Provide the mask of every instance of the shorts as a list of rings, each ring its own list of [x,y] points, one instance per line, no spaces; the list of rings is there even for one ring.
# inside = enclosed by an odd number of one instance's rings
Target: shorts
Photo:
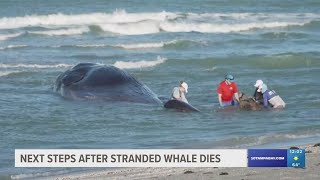
[[[233,99],[232,101],[222,102],[220,104],[221,107],[232,106],[236,105],[235,104],[235,102]]]

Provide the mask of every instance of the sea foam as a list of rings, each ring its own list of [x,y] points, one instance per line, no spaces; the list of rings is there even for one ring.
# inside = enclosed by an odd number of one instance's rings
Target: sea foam
[[[0,77],[7,76],[11,74],[18,73],[20,72],[18,71],[3,71],[5,72],[0,72]]]
[[[17,37],[21,35],[23,33],[14,33],[12,34],[0,34],[0,41],[2,41]]]
[[[121,44],[114,46],[117,47],[118,47],[126,49],[140,49],[155,48],[160,48],[164,46],[166,44],[163,42],[153,42],[155,43],[149,42],[151,43],[144,43],[128,44]]]
[[[51,36],[54,35],[68,35],[81,34],[90,31],[90,26],[96,26],[103,31],[121,35],[136,35],[158,33],[163,32],[189,32],[212,33],[221,33],[238,32],[259,29],[273,28],[293,26],[302,26],[314,21],[320,20],[320,14],[308,13],[204,13],[200,14],[194,13],[164,12],[128,13],[123,10],[119,10],[112,13],[67,14],[31,15],[20,17],[8,17],[0,18],[0,29],[12,29],[28,27],[43,27],[51,30],[32,32]]]
[[[12,49],[21,48],[29,47],[26,45],[7,45],[9,46],[1,47],[0,46],[0,50]]]
[[[129,35],[134,35],[151,34],[160,32],[160,23],[156,21],[147,20],[147,21],[136,22],[132,23],[110,24],[99,24],[98,26],[102,28],[105,31],[114,33],[118,34]]]
[[[153,67],[160,64],[164,63],[167,59],[159,56],[158,55],[157,60],[149,61],[141,60],[143,61],[127,61],[129,62],[122,61],[118,61],[113,64],[114,66],[119,68],[122,69],[129,69],[144,68]]]
[[[28,33],[35,34],[45,35],[52,36],[69,35],[76,35],[85,33],[90,31],[88,27],[78,27],[80,28],[76,28],[60,29],[55,30],[41,31],[31,31]]]
[[[33,64],[0,64],[0,68],[33,68],[38,69],[55,68],[65,68],[70,67],[73,65],[65,64],[57,64],[49,65]]]
[[[137,61],[117,61],[112,65],[121,69],[126,69],[145,68],[152,67],[163,63],[168,59],[164,58],[161,58],[163,57],[158,56],[156,60],[146,61],[147,60]],[[5,64],[1,63],[3,64],[0,64],[0,68],[10,69],[17,68],[26,68],[41,69],[60,68],[69,68],[75,65],[70,64],[53,64],[49,65],[43,64]],[[12,73],[11,71],[9,72],[6,71],[1,74],[2,76],[7,74],[8,73]]]
[[[123,10],[118,10],[110,14],[106,13],[101,13],[79,14],[61,14],[63,13],[44,15],[29,15],[21,17],[8,17],[0,18],[0,29],[10,29],[35,26],[49,27],[63,26],[86,25],[91,25],[117,23],[125,23],[140,22],[146,20],[150,20],[163,21],[169,19],[173,19],[177,17],[176,13],[171,13],[163,11],[164,12],[148,13],[128,13]]]

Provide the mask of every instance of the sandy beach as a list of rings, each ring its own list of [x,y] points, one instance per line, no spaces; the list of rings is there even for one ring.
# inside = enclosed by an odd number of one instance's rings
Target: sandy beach
[[[299,146],[298,147],[306,150],[306,168],[126,168],[114,170],[112,171],[108,170],[104,170],[95,172],[85,173],[71,174],[53,177],[48,177],[44,179],[68,180],[103,179],[126,179],[130,180],[135,179],[164,179],[168,180],[181,179],[185,180],[202,179],[224,179],[231,180],[235,179],[242,180],[251,180],[257,179],[261,180],[280,179],[282,180],[287,179],[294,179],[298,180],[303,179],[309,179],[311,180],[320,179],[320,144],[313,144],[309,145]]]

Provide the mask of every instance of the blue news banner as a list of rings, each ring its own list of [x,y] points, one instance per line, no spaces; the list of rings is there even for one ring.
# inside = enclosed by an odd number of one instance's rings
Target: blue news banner
[[[303,149],[248,149],[248,167],[287,167],[304,168],[305,166],[305,150]]]

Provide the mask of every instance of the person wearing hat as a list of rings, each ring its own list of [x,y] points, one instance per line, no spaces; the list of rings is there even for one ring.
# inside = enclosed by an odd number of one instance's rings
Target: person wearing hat
[[[274,108],[285,108],[285,103],[279,95],[273,90],[269,90],[266,84],[261,80],[257,80],[255,85],[254,86],[258,89],[257,92],[261,92],[263,95],[263,103],[265,108],[268,108],[268,101],[273,107]]]
[[[256,88],[254,93],[253,96],[256,102],[260,104],[261,104],[265,103],[263,101],[263,94],[259,91],[258,91],[260,86],[262,86],[264,84],[262,80],[257,80],[255,85],[253,86]]]
[[[235,105],[235,103],[234,98],[238,103],[239,101],[238,88],[235,82],[234,83],[234,78],[231,74],[225,76],[225,80],[219,83],[218,90],[217,89],[218,95],[218,97],[221,108],[222,107]]]
[[[185,96],[185,93],[189,92],[188,91],[188,84],[186,82],[182,81],[180,81],[180,83],[179,87],[174,87],[172,93],[171,99],[174,99],[182,101],[186,103],[188,103],[188,101]]]

